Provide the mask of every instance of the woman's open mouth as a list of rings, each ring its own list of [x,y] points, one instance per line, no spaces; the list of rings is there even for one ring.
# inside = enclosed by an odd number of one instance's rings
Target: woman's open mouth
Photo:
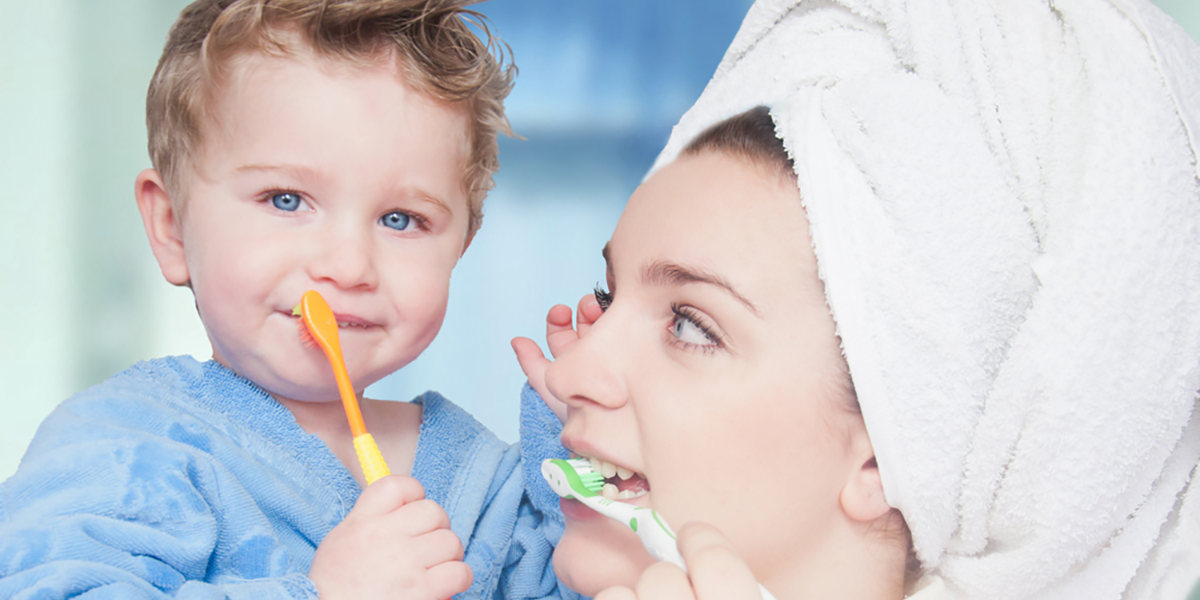
[[[620,466],[603,459],[579,455],[573,455],[574,457],[588,460],[593,470],[605,477],[605,483],[599,492],[600,496],[610,500],[627,500],[637,498],[645,495],[651,490],[647,479],[642,475],[625,467]]]

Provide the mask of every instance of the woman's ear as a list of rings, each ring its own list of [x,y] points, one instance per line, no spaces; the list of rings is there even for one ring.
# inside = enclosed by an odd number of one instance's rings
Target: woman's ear
[[[166,280],[175,285],[187,285],[190,279],[180,227],[170,196],[162,179],[155,169],[145,169],[137,177],[135,183],[135,198],[152,251]]]
[[[862,464],[857,471],[853,473],[841,493],[839,499],[843,512],[851,519],[858,522],[871,522],[887,514],[891,509],[884,497],[882,483],[875,457],[873,455]]]

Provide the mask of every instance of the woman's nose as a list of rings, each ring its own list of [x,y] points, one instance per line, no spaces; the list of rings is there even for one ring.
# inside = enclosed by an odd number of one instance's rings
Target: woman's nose
[[[550,365],[546,373],[546,383],[551,393],[572,408],[579,408],[590,405],[613,409],[623,406],[627,400],[627,394],[622,375],[622,354],[615,343],[618,339],[618,322],[613,319],[606,320],[607,314],[591,326],[586,336],[582,337],[566,352]]]
[[[378,270],[375,243],[370,231],[344,224],[331,224],[319,237],[311,241],[316,244],[307,268],[310,277],[315,281],[327,281],[342,289],[366,288],[370,289],[378,286]]]

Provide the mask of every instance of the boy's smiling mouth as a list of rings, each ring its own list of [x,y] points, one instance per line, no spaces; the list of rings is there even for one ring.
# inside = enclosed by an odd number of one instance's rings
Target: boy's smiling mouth
[[[334,316],[339,329],[346,329],[350,328],[361,329],[368,329],[376,327],[380,325],[353,315],[348,315],[340,313],[335,313]],[[283,315],[294,321],[300,322],[303,318],[290,311],[279,310],[278,313]]]
[[[341,328],[355,327],[360,328],[369,328],[375,326],[375,324],[351,315],[346,315],[335,313],[335,318],[340,329]]]

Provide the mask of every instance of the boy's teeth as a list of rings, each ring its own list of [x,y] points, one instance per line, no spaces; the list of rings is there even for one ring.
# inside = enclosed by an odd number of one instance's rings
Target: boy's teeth
[[[600,495],[609,500],[616,500],[619,498],[619,494],[617,486],[611,483],[607,483],[602,487]]]
[[[616,475],[622,480],[627,480],[633,476],[634,472],[624,467],[618,466],[616,468]]]
[[[616,499],[621,500],[636,498],[648,494],[645,490],[634,491],[630,490],[625,490],[618,493]]]
[[[603,461],[600,459],[592,457],[588,457],[588,460],[593,471],[597,473],[602,473],[603,469]]]

